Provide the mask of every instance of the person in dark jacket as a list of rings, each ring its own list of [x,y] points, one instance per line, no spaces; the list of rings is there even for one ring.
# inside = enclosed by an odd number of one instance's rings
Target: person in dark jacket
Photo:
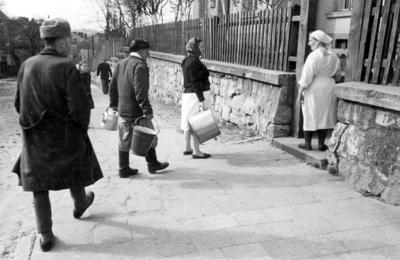
[[[85,193],[85,186],[91,185],[104,176],[101,169],[90,141],[87,132],[90,116],[90,105],[79,72],[74,65],[68,58],[71,46],[71,32],[69,22],[60,18],[55,18],[44,21],[40,27],[40,36],[45,42],[45,48],[39,54],[28,59],[22,64],[18,74],[17,89],[15,101],[15,107],[19,115],[19,120],[22,130],[23,144],[20,156],[12,171],[17,174],[24,191],[33,192],[33,202],[41,250],[46,251],[51,249],[55,240],[52,230],[52,217],[49,196],[49,190],[69,189],[74,205],[73,216],[78,220],[94,200],[94,192]]]
[[[101,84],[103,92],[103,94],[108,94],[109,88],[109,80],[111,76],[112,78],[112,73],[110,65],[107,62],[107,60],[105,60],[97,66],[97,76],[101,75],[100,76],[101,80]]]
[[[191,133],[190,126],[188,120],[190,118],[206,108],[210,106],[210,96],[208,91],[210,90],[209,73],[205,65],[200,60],[201,53],[200,46],[202,40],[198,38],[191,38],[188,42],[186,46],[187,55],[181,64],[184,80],[184,90],[182,96],[182,105],[181,128],[184,132],[185,140],[185,149],[183,153],[185,155],[192,155],[192,159],[205,159],[210,157],[211,155],[200,151],[198,138]],[[193,151],[191,147],[191,138],[193,142]]]
[[[119,138],[119,177],[126,178],[137,174],[138,170],[129,167],[129,152],[132,140],[133,128],[132,124],[138,119],[143,118],[138,122],[143,126],[154,129],[152,122],[153,116],[153,111],[148,97],[149,87],[149,69],[146,61],[149,56],[150,43],[141,39],[136,39],[130,43],[130,53],[127,57],[117,64],[110,86],[110,108],[118,109],[119,115],[119,122],[118,126]],[[159,162],[156,153],[157,139],[153,144],[145,158],[147,162],[148,170],[151,174],[164,169],[170,165],[166,162]]]
[[[91,78],[90,71],[88,65],[86,61],[81,61],[79,64],[79,70],[81,77],[82,80],[85,87],[86,92],[88,97],[89,103],[90,108],[93,109],[94,107],[94,103],[93,98],[91,92]]]

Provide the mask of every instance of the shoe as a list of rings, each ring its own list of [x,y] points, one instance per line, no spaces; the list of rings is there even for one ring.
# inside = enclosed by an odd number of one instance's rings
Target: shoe
[[[122,178],[128,178],[138,174],[138,169],[136,169],[128,167],[129,168],[124,168],[119,170],[119,177]]]
[[[157,172],[155,171],[159,171],[164,169],[168,167],[169,165],[169,163],[167,162],[158,162],[155,164],[148,164],[148,169],[149,173],[153,174]]]
[[[95,194],[91,191],[89,191],[86,196],[87,196],[88,202],[87,206],[83,208],[73,210],[73,214],[74,218],[79,219],[88,208],[90,207],[94,200]]]
[[[312,150],[312,147],[305,144],[299,144],[298,147],[304,150]]]
[[[197,155],[193,154],[192,157],[194,159],[206,159],[210,157],[211,157],[211,155],[206,153],[203,153],[203,155]]]
[[[324,151],[328,150],[328,148],[325,144],[318,147],[319,152],[320,151]]]
[[[188,150],[190,151],[185,151],[184,150],[183,155],[189,155],[193,154],[193,150]]]
[[[49,232],[39,233],[39,237],[40,247],[43,252],[45,252],[49,251],[52,247],[54,243],[55,239],[55,237],[52,231],[47,231]]]

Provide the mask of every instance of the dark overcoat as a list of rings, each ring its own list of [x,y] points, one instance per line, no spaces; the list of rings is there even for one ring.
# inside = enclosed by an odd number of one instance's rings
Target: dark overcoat
[[[41,53],[25,61],[19,70],[15,106],[18,113],[23,137],[23,145],[21,154],[12,171],[18,174],[20,183],[25,191],[56,190],[90,185],[104,177],[87,133],[88,126],[90,119],[90,108],[87,94],[78,71],[73,63],[53,49],[44,49]]]

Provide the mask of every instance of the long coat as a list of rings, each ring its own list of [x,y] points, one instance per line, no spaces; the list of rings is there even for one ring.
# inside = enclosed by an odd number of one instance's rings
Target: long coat
[[[304,65],[301,77],[299,81],[299,85],[305,88],[304,99],[302,106],[303,118],[304,116],[303,125],[304,131],[313,131],[321,129],[331,129],[335,127],[337,120],[337,102],[334,91],[335,82],[333,78],[339,67],[340,62],[336,54],[329,52],[325,53],[319,48],[309,54]]]
[[[56,190],[90,185],[104,177],[87,133],[88,126],[90,119],[90,107],[86,92],[77,69],[68,59],[52,49],[44,49],[41,53],[25,61],[19,70],[15,106],[18,113],[23,136],[23,145],[21,154],[12,171],[18,174],[20,183],[25,191]]]

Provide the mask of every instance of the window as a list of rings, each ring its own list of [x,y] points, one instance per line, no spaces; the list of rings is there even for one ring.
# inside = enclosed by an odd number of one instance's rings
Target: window
[[[216,0],[210,0],[210,8],[215,8],[216,4]]]
[[[352,9],[352,4],[353,0],[336,0],[334,6],[334,11],[348,11]]]

